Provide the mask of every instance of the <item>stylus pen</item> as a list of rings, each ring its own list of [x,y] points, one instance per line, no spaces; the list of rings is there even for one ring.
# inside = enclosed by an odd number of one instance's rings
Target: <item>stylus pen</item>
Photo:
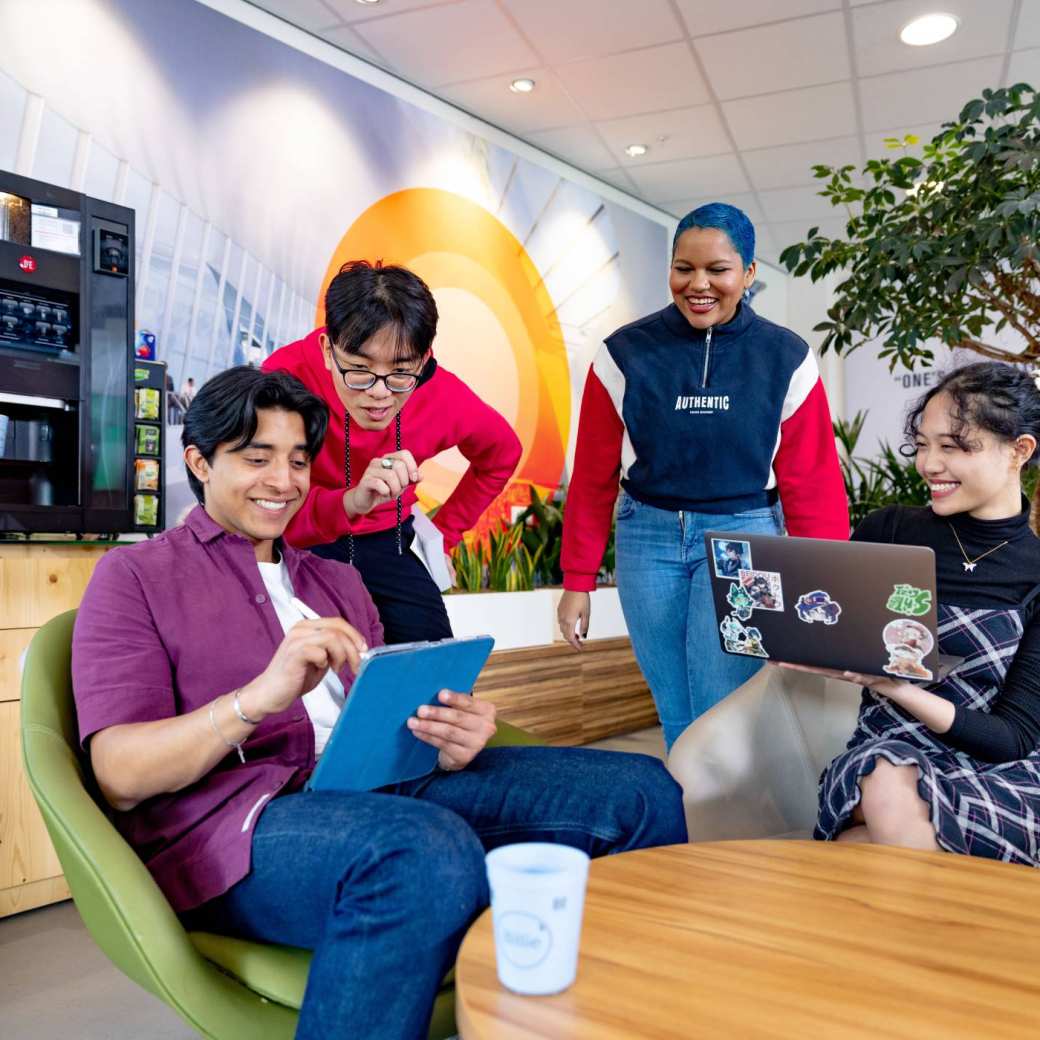
[[[298,610],[305,619],[312,620],[321,620],[320,615],[310,608],[294,595],[291,600],[292,605]]]

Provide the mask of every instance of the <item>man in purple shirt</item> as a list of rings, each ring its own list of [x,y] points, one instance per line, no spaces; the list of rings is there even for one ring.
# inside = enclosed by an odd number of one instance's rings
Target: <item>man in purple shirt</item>
[[[493,704],[443,690],[440,707],[426,706],[408,723],[416,737],[439,748],[438,769],[424,777],[375,792],[303,792],[365,648],[382,643],[382,630],[372,602],[354,568],[285,546],[280,537],[308,492],[310,461],[321,446],[327,422],[327,407],[291,376],[242,367],[222,373],[202,387],[185,419],[183,438],[189,480],[201,504],[182,525],[144,543],[114,550],[100,561],[78,614],[73,643],[73,678],[82,741],[118,825],[178,912],[197,927],[315,950],[296,1036],[420,1037],[424,1034],[434,996],[470,921],[488,902],[483,856],[489,848],[519,840],[559,841],[598,855],[686,840],[680,791],[658,761],[647,757],[576,749],[484,748],[495,730]],[[295,599],[320,616],[306,621]]]

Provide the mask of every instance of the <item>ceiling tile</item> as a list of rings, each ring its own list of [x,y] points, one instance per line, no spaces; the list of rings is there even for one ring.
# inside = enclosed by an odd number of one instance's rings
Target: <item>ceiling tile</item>
[[[782,5],[775,0],[742,0],[738,4],[706,3],[702,0],[676,0],[691,36],[700,36],[748,27],[785,18],[793,18],[841,9],[841,0],[783,0]]]
[[[458,1],[456,0],[389,0],[384,4],[375,5],[360,3],[356,0],[324,0],[325,4],[338,15],[341,20],[349,23],[374,20],[422,8],[442,6]],[[286,0],[290,3],[295,3],[295,0]]]
[[[995,57],[950,65],[902,72],[862,79],[860,83],[864,129],[868,132],[883,128],[954,119],[965,103],[979,95],[984,87],[997,87],[1004,59]]]
[[[493,124],[522,135],[535,131],[562,126],[571,126],[586,122],[584,114],[570,99],[552,72],[544,69],[517,70],[516,75],[530,77],[536,81],[536,89],[528,94],[516,94],[509,90],[509,82],[514,76],[510,74],[440,88],[437,92],[439,96]]]
[[[319,0],[251,0],[255,5],[264,9],[305,30],[311,31],[336,26],[339,20],[330,8]]]
[[[564,85],[592,119],[603,120],[706,103],[711,98],[686,43],[676,43],[561,66],[556,70]]]
[[[714,104],[599,122],[597,127],[619,162],[626,164],[632,161],[625,153],[624,148],[633,143],[641,143],[650,147],[650,161],[665,161],[683,158],[700,157],[732,151],[732,144]]]
[[[595,132],[587,126],[554,129],[527,134],[527,139],[536,146],[587,171],[592,171],[614,167],[617,161]]]
[[[667,0],[641,0],[637,3],[612,3],[607,13],[601,0],[519,0],[500,0],[546,63],[558,63],[606,55],[683,39],[685,35],[684,29],[674,14]]]
[[[823,220],[831,217],[835,211],[833,205],[816,193],[821,189],[817,187],[797,187],[758,192],[764,214],[771,223],[800,220]]]
[[[1024,0],[1020,8],[1019,18],[1013,47],[1017,50],[1034,47],[1040,47],[1040,6],[1032,0]]]
[[[746,192],[749,186],[734,154],[708,158],[692,159],[630,167],[628,171],[643,197],[653,203],[711,195],[721,192]]]
[[[815,183],[811,167],[816,164],[839,166],[848,164],[861,165],[861,156],[858,138],[851,135],[827,140],[755,150],[745,150],[742,155],[753,185],[761,190],[808,185]]]
[[[823,235],[833,238],[844,237],[846,220],[842,216],[818,220],[808,220],[774,221],[767,226],[777,256],[788,246],[805,240],[808,232],[813,226],[818,227]]]
[[[336,28],[325,30],[319,33],[322,38],[336,46],[367,61],[388,68],[388,63],[372,48],[365,43],[352,28],[345,26],[340,26]]]
[[[428,86],[486,77],[511,70],[534,67],[538,64],[534,54],[492,0],[460,0],[459,3],[417,10],[357,24],[356,28],[362,38],[399,69],[406,79]]]
[[[855,115],[850,82],[842,82],[757,97],[724,102],[722,108],[739,148],[761,148],[848,135],[856,130]]]
[[[605,170],[597,170],[593,176],[619,189],[637,197],[641,197],[638,189],[626,170],[619,168]]]
[[[942,0],[941,8],[960,19],[959,30],[946,40],[930,46],[908,46],[899,39],[900,30],[915,17],[932,9],[933,5],[923,0],[898,0],[858,9],[853,12],[853,33],[858,71],[861,77],[964,60],[1003,53],[1007,43],[1013,0],[987,0],[984,5],[974,0]]]
[[[850,73],[843,16],[839,12],[811,18],[774,24],[697,40],[695,45],[713,89],[720,99],[743,97],[846,79]]]
[[[675,202],[669,202],[662,207],[677,217],[681,218],[691,211],[705,204],[716,202],[728,203],[742,210],[748,217],[757,228],[764,220],[762,212],[753,193],[728,193],[724,191],[716,194],[695,198],[686,199]]]
[[[1027,50],[1014,52],[1011,57],[1008,75],[1008,86],[1020,82],[1026,82],[1040,89],[1040,49]]]

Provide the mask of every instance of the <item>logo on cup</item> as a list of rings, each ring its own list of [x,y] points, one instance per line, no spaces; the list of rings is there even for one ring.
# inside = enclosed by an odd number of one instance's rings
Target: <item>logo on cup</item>
[[[552,934],[548,927],[535,915],[521,912],[508,912],[498,920],[497,941],[506,958],[516,967],[527,969],[537,967],[547,958],[552,946]]]

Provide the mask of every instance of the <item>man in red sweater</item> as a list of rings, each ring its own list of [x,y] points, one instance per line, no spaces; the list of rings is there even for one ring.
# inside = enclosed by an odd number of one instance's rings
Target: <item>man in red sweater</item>
[[[452,633],[439,589],[410,547],[414,537],[412,512],[422,462],[448,448],[457,447],[471,465],[433,521],[443,535],[446,555],[505,486],[520,460],[521,442],[504,418],[432,358],[438,315],[433,295],[422,280],[407,268],[354,261],[346,263],[327,288],[325,303],[327,325],[273,353],[262,368],[289,371],[330,406],[330,425],[322,448],[312,465],[310,495],[287,529],[290,544],[357,567],[379,611],[387,643],[448,638]]]

